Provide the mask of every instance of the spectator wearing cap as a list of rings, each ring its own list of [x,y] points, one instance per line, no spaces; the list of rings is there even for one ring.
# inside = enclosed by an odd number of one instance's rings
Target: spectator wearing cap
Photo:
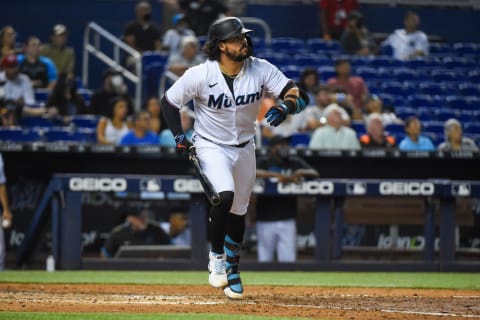
[[[121,246],[132,245],[164,245],[171,244],[170,238],[161,227],[158,223],[150,220],[148,216],[148,212],[144,210],[140,211],[133,209],[128,209],[125,222],[118,226],[114,227],[110,235],[101,249],[101,253],[104,258],[113,258]]]
[[[150,115],[147,111],[143,110],[134,114],[132,118],[132,123],[133,127],[128,133],[124,135],[120,141],[120,145],[157,145],[159,144],[157,135],[150,130]]]
[[[367,118],[369,114],[377,113],[381,115],[382,119],[383,125],[386,126],[390,124],[403,124],[403,120],[397,117],[395,113],[392,111],[393,107],[388,107],[384,105],[382,99],[378,96],[372,93],[366,100],[365,111],[366,113],[365,118]]]
[[[396,148],[395,137],[385,134],[383,122],[382,117],[379,113],[371,113],[366,119],[366,125],[367,133],[361,136],[359,140],[361,145],[362,149],[367,150],[376,149],[391,150]]]
[[[314,89],[315,99],[310,101],[314,102],[314,104],[305,109],[304,114],[306,126],[306,130],[312,131],[326,124],[326,118],[324,114],[325,109],[331,104],[337,101],[347,100],[347,95],[343,94],[333,93],[330,87],[323,85],[321,85]],[[340,111],[341,113],[342,125],[346,126],[350,126],[351,120],[349,115],[347,111],[342,107]]]
[[[326,124],[325,126],[318,128],[313,132],[309,145],[309,149],[332,150],[360,150],[360,145],[358,141],[354,130],[346,126],[342,125],[342,115],[341,108],[337,104],[333,104],[325,109]]]
[[[9,125],[14,125],[18,119],[23,115],[30,116],[38,116],[47,114],[54,115],[56,114],[56,109],[52,108],[36,107],[32,84],[32,83],[28,76],[20,73],[18,61],[16,55],[12,54],[4,57],[1,62],[1,65],[5,73],[5,79],[3,104],[4,110],[10,117],[11,121]]]
[[[404,17],[404,28],[395,30],[382,44],[391,46],[393,50],[393,57],[400,60],[410,60],[419,57],[427,56],[429,53],[429,44],[427,35],[418,29],[420,24],[420,19],[417,13],[411,11],[407,11]]]
[[[471,139],[463,136],[463,132],[461,123],[457,119],[451,118],[446,121],[444,125],[444,131],[445,141],[438,146],[438,150],[447,152],[452,151],[457,151],[478,152],[479,150],[474,141]]]
[[[181,121],[182,129],[187,139],[191,140],[193,133],[193,122],[195,115],[193,111],[188,108],[189,107],[183,106],[180,111],[180,117]],[[159,138],[159,142],[161,146],[166,147],[175,147],[176,143],[173,135],[170,129],[165,129],[160,132]]]
[[[172,20],[173,28],[167,30],[163,38],[162,45],[162,49],[168,51],[170,55],[176,54],[181,52],[182,38],[189,36],[195,36],[195,32],[188,27],[188,23],[186,19],[184,14],[178,13],[173,16]]]
[[[20,72],[26,74],[32,82],[34,88],[42,88],[53,89],[58,78],[57,68],[51,59],[40,55],[40,49],[41,43],[38,37],[30,36],[25,43],[25,54],[18,55],[18,60],[20,68]]]
[[[69,32],[66,26],[62,24],[58,24],[53,27],[51,36],[50,37],[50,44],[47,44],[41,47],[41,55],[50,58],[54,63],[56,67],[59,74],[73,74],[75,65],[75,53],[72,47],[67,46],[68,36]]]
[[[203,56],[199,52],[199,46],[198,39],[194,36],[187,36],[182,39],[181,52],[170,56],[167,62],[167,69],[172,72],[179,76],[183,75],[184,72],[189,68],[199,64],[203,62]]]
[[[320,12],[320,18],[321,26],[323,34],[323,39],[328,40],[334,39],[339,40],[342,33],[348,22],[347,18],[350,11],[359,10],[359,5],[357,0],[319,0]]]
[[[89,108],[88,109],[88,113],[108,117],[111,112],[111,106],[114,101],[120,97],[128,101],[128,114],[133,114],[133,104],[127,92],[127,88],[121,73],[113,69],[108,69],[103,75],[103,84],[102,88],[96,90],[92,96]]]
[[[399,144],[399,150],[404,151],[435,151],[435,147],[430,138],[425,136],[421,135],[421,123],[419,119],[415,117],[408,117],[405,121],[405,131],[407,135]]]
[[[362,119],[362,111],[364,108],[365,100],[369,95],[369,91],[367,86],[362,78],[358,76],[351,76],[351,67],[350,62],[346,59],[339,59],[335,61],[335,68],[336,76],[328,80],[327,84],[333,88],[340,88],[344,90],[353,97],[353,107],[352,111],[353,115],[353,119]]]
[[[373,38],[368,30],[364,24],[363,14],[355,9],[348,14],[348,22],[345,29],[342,34],[341,39],[340,38],[343,53],[353,55],[365,56],[373,54],[376,52],[376,46]]]
[[[276,254],[278,262],[292,262],[296,260],[296,223],[295,219],[297,208],[297,197],[281,197],[262,195],[258,195],[256,203],[256,221],[257,237],[258,259],[261,262],[269,262],[274,261]],[[318,172],[314,169],[300,157],[289,154],[289,139],[278,135],[271,138],[268,145],[269,153],[265,156],[260,157],[257,161],[257,169],[256,173],[258,178],[271,179],[279,183],[297,183],[308,178],[315,178],[319,176]]]
[[[141,52],[148,51],[160,51],[162,47],[160,27],[156,23],[152,22],[152,9],[150,3],[147,1],[139,1],[135,8],[136,20],[128,23],[123,34],[125,42],[132,47]]]

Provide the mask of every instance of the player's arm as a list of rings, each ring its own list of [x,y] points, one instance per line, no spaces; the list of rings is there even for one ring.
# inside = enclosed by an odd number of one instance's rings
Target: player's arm
[[[285,86],[279,98],[283,101],[277,106],[272,106],[267,112],[265,116],[268,123],[273,126],[277,126],[286,119],[288,114],[295,114],[299,113],[305,109],[309,102],[308,95],[299,88],[291,81]]]
[[[180,113],[178,108],[170,103],[165,95],[161,101],[161,106],[163,114],[168,125],[175,139],[176,147],[178,152],[187,158],[193,147],[193,144],[187,139],[185,134],[182,128],[181,123]]]

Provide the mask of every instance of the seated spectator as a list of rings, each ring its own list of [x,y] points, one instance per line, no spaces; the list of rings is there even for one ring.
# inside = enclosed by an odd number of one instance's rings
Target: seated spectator
[[[392,112],[391,108],[385,107],[382,100],[378,96],[373,94],[368,97],[365,108],[367,118],[369,114],[377,113],[381,115],[383,124],[385,126],[396,123],[397,124],[403,124],[402,119],[398,118],[394,112]]]
[[[176,54],[181,52],[181,46],[183,38],[189,36],[195,36],[194,31],[189,28],[188,23],[186,19],[184,14],[180,13],[174,15],[172,19],[173,28],[169,29],[165,34],[163,38],[162,45],[162,49],[168,51],[170,55]]]
[[[270,262],[274,260],[276,253],[278,262],[294,262],[296,259],[296,237],[297,235],[295,218],[297,209],[297,197],[282,197],[258,195],[256,209],[256,222],[257,236],[258,258],[259,262]],[[302,159],[297,156],[289,156],[289,139],[278,135],[271,138],[269,142],[269,153],[257,160],[257,169],[256,173],[258,178],[269,178],[281,183],[297,183],[307,178],[314,178],[319,176],[318,172]]]
[[[120,145],[158,145],[158,138],[156,134],[150,130],[150,114],[146,111],[142,110],[134,114],[132,121],[132,128],[120,141]]]
[[[400,60],[410,60],[419,57],[427,56],[429,52],[429,44],[427,35],[418,29],[420,22],[419,16],[415,12],[409,11],[404,15],[404,29],[397,29],[384,41],[382,45],[390,45],[393,50],[393,57]]]
[[[67,46],[68,35],[68,31],[65,25],[61,24],[58,24],[53,27],[52,33],[50,37],[51,43],[46,45],[42,46],[41,50],[41,54],[46,57],[50,58],[54,63],[57,69],[58,74],[64,73],[73,75],[74,71],[75,61],[75,53],[73,48]]]
[[[101,249],[102,256],[106,258],[113,258],[121,246],[130,245],[164,245],[172,243],[169,237],[165,232],[157,223],[148,220],[148,216],[146,211],[133,211],[133,208],[128,210],[125,223],[115,227]]]
[[[229,15],[229,10],[227,6],[222,1],[216,0],[179,0],[178,3],[180,7],[181,11],[185,13],[186,20],[187,20],[190,26],[197,36],[207,35],[209,27],[214,21],[224,15]]]
[[[152,9],[150,3],[146,1],[139,1],[135,8],[136,20],[128,23],[124,31],[124,41],[129,45],[140,52],[149,51],[160,51],[162,47],[160,27],[152,21]]]
[[[117,98],[111,105],[111,109],[110,113],[108,117],[102,117],[99,122],[97,126],[97,139],[98,143],[103,144],[118,145],[123,137],[129,132],[130,124],[126,121],[127,115],[127,101],[122,98]]]
[[[16,49],[16,33],[13,27],[9,25],[3,27],[0,31],[0,62],[6,56],[11,54],[15,54],[18,53]]]
[[[36,37],[30,36],[25,43],[25,54],[18,55],[18,60],[20,67],[20,72],[27,75],[32,82],[34,88],[44,88],[51,89],[54,87],[58,77],[57,70],[53,61],[49,58],[40,55],[40,40]]]
[[[353,97],[353,107],[352,111],[353,115],[353,119],[362,119],[362,111],[364,107],[365,100],[369,93],[367,86],[362,78],[358,76],[351,76],[351,66],[349,61],[345,59],[338,59],[335,63],[336,76],[328,80],[327,84],[333,88],[337,87],[342,89]]]
[[[181,108],[180,113],[182,129],[187,139],[191,140],[193,133],[193,122],[195,115],[193,111],[185,106]],[[161,131],[158,139],[161,146],[166,147],[175,147],[176,143],[173,135],[170,129],[165,129]]]
[[[479,150],[474,141],[471,139],[463,136],[463,132],[461,123],[456,119],[453,118],[446,121],[444,125],[445,142],[441,143],[438,147],[438,150],[447,152],[452,151],[457,151],[478,152]]]
[[[355,10],[350,12],[348,16],[348,22],[346,27],[341,37],[341,44],[343,53],[352,55],[367,56],[376,53],[376,46],[373,38],[368,30],[365,26],[363,20],[363,16],[360,12]]]
[[[405,121],[405,131],[407,135],[399,144],[399,150],[404,151],[435,151],[435,147],[430,138],[425,136],[421,135],[421,123],[419,119],[415,117],[408,117]]]
[[[378,149],[389,150],[396,149],[395,137],[385,134],[383,122],[382,117],[379,113],[371,113],[366,120],[366,124],[367,134],[362,135],[359,140],[361,145],[362,149],[367,150]]]
[[[54,108],[36,107],[32,84],[28,76],[20,73],[18,61],[16,56],[14,54],[5,56],[1,62],[1,65],[5,72],[4,98],[4,105],[11,113],[15,118],[11,120],[16,123],[16,122],[21,115],[29,116],[56,115],[58,111]]]
[[[68,74],[61,74],[53,90],[49,96],[47,104],[48,107],[56,108],[61,116],[63,116],[66,123],[70,121],[72,115],[75,115],[84,113],[86,109],[84,101],[81,95],[77,91],[76,83],[74,79],[72,73]]]
[[[96,90],[92,96],[90,104],[88,109],[88,113],[108,117],[111,112],[111,106],[113,101],[120,97],[124,99],[128,102],[128,113],[129,115],[133,114],[133,104],[127,92],[127,88],[121,73],[113,69],[108,69],[103,76],[103,88]]]
[[[146,105],[146,109],[150,115],[150,130],[155,133],[158,134],[160,133],[162,126],[164,122],[162,119],[161,106],[158,97],[152,96],[147,101]]]
[[[169,236],[173,245],[191,245],[191,229],[189,225],[187,210],[183,208],[179,207],[175,207],[170,210],[169,221],[164,223],[160,224],[162,228]]]
[[[309,149],[334,150],[359,150],[360,146],[354,130],[346,126],[342,125],[342,114],[341,107],[335,104],[331,104],[325,111],[326,125],[318,128],[313,132],[309,145]]]
[[[357,0],[346,0],[342,1],[334,0],[319,0],[320,10],[320,18],[323,35],[323,39],[328,40],[334,39],[339,40],[342,33],[348,22],[347,18],[350,11],[359,9],[359,5]]]
[[[343,99],[351,99],[351,97],[344,94],[337,94],[333,93],[329,87],[321,85],[314,90],[315,94],[314,104],[305,109],[304,114],[306,125],[306,130],[312,131],[321,126],[326,125],[326,118],[324,114],[324,110],[331,104]],[[349,114],[342,106],[341,111],[342,115],[341,117],[342,121],[342,125],[346,126],[350,126],[351,120]]]
[[[167,62],[167,69],[172,72],[179,76],[183,75],[184,72],[189,68],[199,64],[203,62],[203,56],[199,52],[199,46],[198,39],[194,36],[187,36],[182,39],[181,52],[170,56]]]
[[[315,88],[319,85],[319,76],[317,70],[314,68],[306,67],[302,72],[298,83],[298,87],[306,92],[308,95],[310,102],[314,101],[315,96],[314,92]]]

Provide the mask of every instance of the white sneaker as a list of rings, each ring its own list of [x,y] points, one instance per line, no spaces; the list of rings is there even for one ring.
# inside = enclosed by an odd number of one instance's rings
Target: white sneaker
[[[209,273],[209,281],[210,285],[216,288],[225,288],[228,284],[226,269],[226,259],[225,254],[216,254],[210,251],[208,269]]]

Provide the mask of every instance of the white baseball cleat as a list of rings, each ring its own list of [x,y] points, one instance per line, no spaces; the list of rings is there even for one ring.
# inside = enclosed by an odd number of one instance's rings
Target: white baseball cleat
[[[210,285],[216,288],[225,288],[228,284],[226,269],[226,259],[225,254],[216,254],[210,251],[208,269],[209,273],[209,281]]]

